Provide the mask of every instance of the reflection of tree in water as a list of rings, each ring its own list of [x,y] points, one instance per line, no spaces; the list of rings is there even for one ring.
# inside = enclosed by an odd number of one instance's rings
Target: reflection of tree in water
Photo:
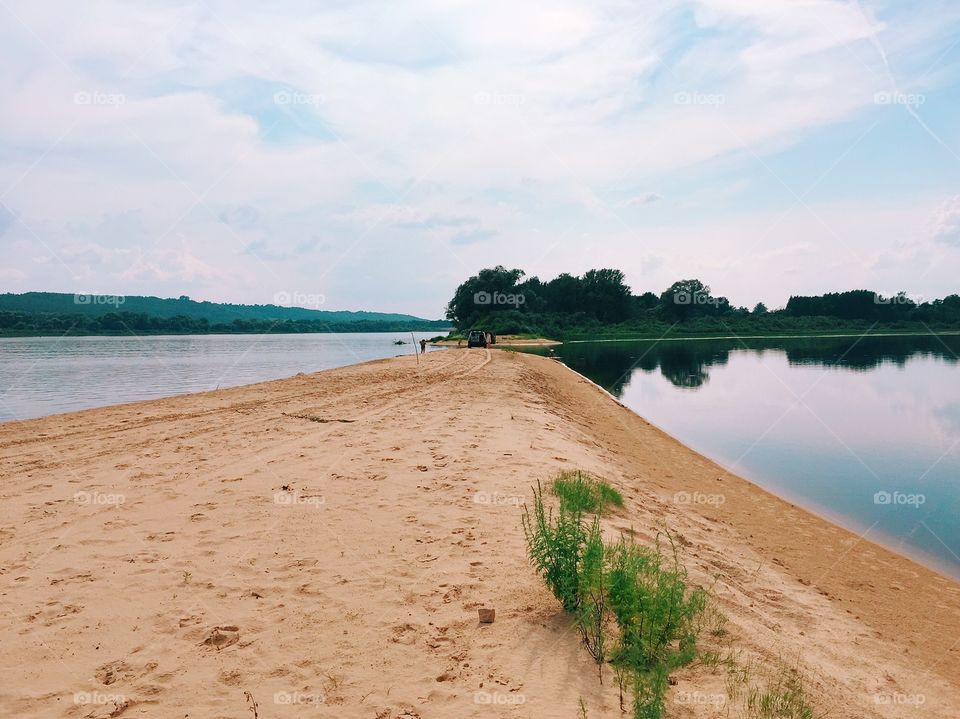
[[[629,379],[635,365],[643,350],[637,350],[636,343],[611,343],[607,345],[586,344],[578,345],[569,345],[559,348],[558,355],[573,369],[587,377],[616,396],[620,396],[624,385]]]
[[[729,349],[717,347],[704,347],[701,343],[683,342],[671,342],[658,349],[657,357],[662,375],[675,386],[694,389],[698,388],[707,382],[709,378],[707,370],[711,365],[723,365],[727,363],[729,355]]]
[[[589,378],[618,397],[634,371],[652,372],[659,369],[670,382],[679,387],[697,388],[708,380],[707,368],[714,364],[726,364],[729,352],[716,346],[700,347],[705,343],[685,342],[658,343],[648,342],[623,342],[571,344],[561,347],[556,353],[572,368]]]
[[[770,351],[785,354],[790,365],[808,365],[843,368],[856,371],[868,371],[889,362],[901,366],[916,357],[937,357],[956,364],[960,352],[960,337],[914,336],[910,337],[828,338],[733,340],[587,343],[563,345],[556,353],[570,366],[619,397],[634,371],[652,372],[658,370],[675,387],[697,389],[708,381],[710,366],[727,364],[731,352],[751,352],[759,354]]]
[[[922,357],[935,357],[956,364],[960,350],[960,337],[947,337],[918,336],[912,337],[832,338],[786,346],[787,357],[791,365],[807,365],[839,367],[863,371],[874,369],[885,363],[891,363],[902,367],[912,359]]]

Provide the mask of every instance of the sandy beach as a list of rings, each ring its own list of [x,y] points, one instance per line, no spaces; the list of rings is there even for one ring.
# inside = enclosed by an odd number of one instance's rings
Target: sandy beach
[[[673,533],[694,581],[710,590],[727,621],[725,636],[705,638],[703,647],[733,657],[760,678],[784,666],[798,671],[817,714],[832,717],[956,717],[960,699],[960,585],[763,491],[687,448],[554,360],[509,351],[453,350],[384,360],[254,385],[0,425],[2,508],[0,555],[1,717],[352,717],[383,719],[490,717],[576,717],[581,699],[591,717],[622,717],[610,672],[603,684],[571,625],[526,559],[520,512],[534,482],[577,467],[604,478],[624,495],[626,505],[603,520],[610,537],[626,531],[649,543],[662,527]],[[699,662],[678,671],[668,699],[667,717],[744,717],[735,699],[725,695],[725,668]],[[497,610],[492,625],[477,622],[481,606]]]
[[[560,346],[562,342],[555,340],[544,338],[523,338],[507,335],[497,337],[496,343],[496,347],[510,347],[514,348],[531,347],[545,347]],[[441,347],[466,347],[466,340],[439,340],[431,343],[432,346]]]

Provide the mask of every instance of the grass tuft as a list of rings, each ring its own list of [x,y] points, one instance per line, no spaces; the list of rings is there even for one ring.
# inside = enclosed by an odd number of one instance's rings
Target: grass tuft
[[[815,715],[814,710],[806,701],[802,678],[797,672],[785,668],[769,685],[761,687],[755,686],[749,688],[746,697],[746,705],[750,719],[814,719]]]
[[[741,715],[746,719],[816,719],[821,716],[807,700],[803,682],[804,677],[799,667],[791,667],[781,662],[749,662],[742,665],[732,653],[716,664],[725,666],[727,671],[726,689],[728,697],[742,706]]]
[[[606,509],[610,506],[622,507],[624,503],[621,493],[604,481],[579,470],[562,472],[552,483],[551,487],[553,494],[559,498],[562,507],[574,512],[603,514]]]

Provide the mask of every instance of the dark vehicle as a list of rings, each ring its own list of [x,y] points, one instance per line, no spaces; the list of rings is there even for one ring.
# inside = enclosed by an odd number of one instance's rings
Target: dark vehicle
[[[473,330],[469,332],[467,343],[467,348],[480,347],[487,348],[487,338],[483,331]]]

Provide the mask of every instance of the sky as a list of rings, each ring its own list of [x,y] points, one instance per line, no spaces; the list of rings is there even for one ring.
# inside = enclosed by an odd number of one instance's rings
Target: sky
[[[482,268],[502,264],[545,279],[598,267],[622,268],[634,292],[661,292],[675,280],[698,277],[736,305],[782,307],[790,295],[862,288],[931,300],[960,290],[960,5],[954,0],[649,0],[326,2],[92,0],[87,3],[0,0],[0,292],[44,291],[181,296],[217,301],[402,312],[439,319],[457,284]]]

